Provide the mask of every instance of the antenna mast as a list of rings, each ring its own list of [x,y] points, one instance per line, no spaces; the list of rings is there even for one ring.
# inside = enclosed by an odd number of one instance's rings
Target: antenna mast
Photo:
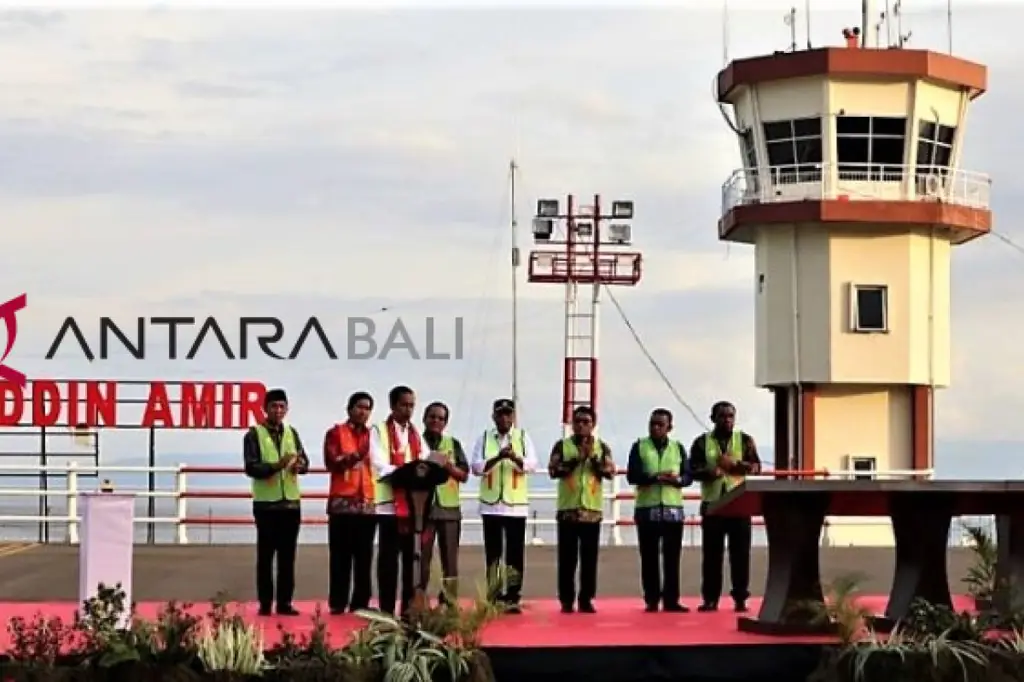
[[[723,51],[723,64],[728,65],[729,61],[729,17],[728,0],[723,0],[723,20],[722,29]]]
[[[867,48],[873,48],[877,47],[877,35],[875,26],[873,24],[875,12],[874,7],[874,0],[862,0],[862,22],[861,33],[862,47]]]
[[[792,7],[789,12],[785,17],[784,22],[790,29],[790,51],[795,52],[797,49],[797,33],[796,8]]]
[[[947,0],[947,22],[948,44],[948,50],[949,54],[953,54],[953,19],[952,0]]]
[[[806,36],[806,47],[808,50],[812,49],[811,32],[811,13],[810,0],[805,0],[805,14]]]
[[[517,161],[513,158],[509,162],[510,185],[510,222],[512,246],[511,251],[512,295],[512,399],[515,403],[518,415],[519,404],[518,397],[518,273],[520,265],[520,254],[518,246],[518,230],[516,192],[516,178],[518,171]]]

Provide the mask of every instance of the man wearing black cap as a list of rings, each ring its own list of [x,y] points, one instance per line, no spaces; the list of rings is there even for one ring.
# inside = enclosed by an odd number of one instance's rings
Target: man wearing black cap
[[[483,478],[480,485],[480,512],[482,519],[486,561],[489,576],[493,576],[502,559],[509,570],[506,589],[500,600],[506,604],[512,613],[520,612],[521,589],[524,576],[526,523],[529,511],[528,476],[537,469],[537,457],[533,443],[525,431],[515,427],[515,403],[510,399],[498,399],[493,404],[494,428],[483,433],[473,446],[470,466],[473,473]]]
[[[308,471],[309,461],[297,431],[283,422],[288,410],[287,397],[283,389],[271,389],[265,395],[264,406],[266,415],[264,422],[249,429],[243,440],[243,451],[246,475],[252,479],[253,510],[257,532],[257,557],[256,578],[260,615],[269,615],[275,600],[278,615],[297,615],[298,611],[293,606],[295,560],[301,520],[300,502],[301,496],[298,476]],[[275,595],[273,569],[275,556],[277,561],[277,587]]]

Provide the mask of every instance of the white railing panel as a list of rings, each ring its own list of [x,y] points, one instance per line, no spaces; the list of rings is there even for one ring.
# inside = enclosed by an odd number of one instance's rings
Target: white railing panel
[[[722,215],[739,206],[762,204],[785,203],[807,200],[864,200],[937,202],[986,210],[990,208],[992,182],[988,174],[958,169],[944,169],[930,174],[911,166],[821,163],[811,165],[744,168],[733,171],[722,187]]]
[[[230,467],[199,467],[89,466],[72,462],[62,466],[0,465],[0,470],[24,472],[27,478],[43,472],[65,475],[65,487],[43,490],[37,487],[0,487],[0,499],[25,500],[29,498],[47,500],[65,498],[67,507],[45,514],[25,508],[25,513],[8,513],[0,515],[0,524],[20,527],[29,524],[66,526],[66,541],[75,545],[79,538],[78,494],[83,490],[80,476],[84,473],[128,473],[132,474],[157,473],[174,473],[173,489],[151,490],[134,487],[117,487],[117,493],[132,495],[140,499],[174,499],[173,512],[167,516],[147,515],[135,518],[136,525],[157,526],[174,526],[173,542],[184,544],[189,542],[189,526],[207,527],[208,531],[220,526],[243,526],[249,523],[249,516],[189,516],[188,500],[224,502],[233,499],[243,504],[249,495],[245,488],[195,490],[189,488],[189,474],[220,474],[241,479],[243,470]],[[631,527],[632,500],[636,497],[624,480],[624,472],[620,472],[605,488],[607,495],[607,517],[603,523],[612,545],[625,544],[624,530]],[[934,472],[930,470],[891,470],[871,472],[850,471],[784,472],[779,473],[809,478],[846,479],[868,475],[880,479],[896,479],[916,477],[932,478]],[[465,524],[471,529],[481,525],[480,519],[473,514],[473,504],[477,496],[476,491],[464,489],[460,497],[468,503]],[[547,503],[545,515],[528,519],[528,527],[549,529],[555,526],[553,505]],[[553,490],[537,490],[532,493],[533,500],[547,502],[555,500],[557,496]],[[862,526],[882,527],[888,524],[888,519],[856,520]],[[695,491],[687,491],[685,497],[691,507],[695,507],[700,494]],[[313,490],[306,493],[313,500],[326,498],[326,490]],[[685,533],[690,540],[699,537],[699,527],[688,526]],[[771,480],[777,476],[767,474],[751,478]],[[325,476],[326,472],[314,470],[310,477]],[[837,519],[830,522],[842,527],[850,524]],[[533,476],[548,478],[543,471]]]

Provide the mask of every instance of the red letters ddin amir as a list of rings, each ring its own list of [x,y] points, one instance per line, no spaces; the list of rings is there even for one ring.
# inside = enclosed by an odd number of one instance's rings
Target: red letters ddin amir
[[[170,429],[205,429],[244,428],[262,421],[265,387],[260,382],[150,382],[72,381],[31,380],[24,389],[16,383],[6,381],[0,382],[0,426],[85,426],[93,428],[136,427]],[[133,408],[131,415],[121,414],[127,405]],[[132,388],[132,396],[118,395]]]

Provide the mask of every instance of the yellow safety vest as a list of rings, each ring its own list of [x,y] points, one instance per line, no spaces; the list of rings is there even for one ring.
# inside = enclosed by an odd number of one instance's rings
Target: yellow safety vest
[[[285,501],[300,501],[300,488],[297,475],[290,471],[278,471],[266,479],[253,479],[251,486],[254,501],[271,503]],[[258,440],[262,461],[268,463],[277,463],[284,455],[297,455],[297,449],[293,431],[290,426],[284,425],[279,451],[269,430],[263,425],[258,425],[254,427]]]
[[[456,509],[460,508],[460,483],[453,477],[449,477],[447,482],[437,487],[436,492],[435,504],[439,507],[447,509]],[[454,439],[448,435],[443,435],[436,451],[444,453],[450,462],[455,463],[455,454]]]
[[[603,481],[588,463],[581,463],[567,476],[558,480],[557,511],[603,511],[604,502],[603,495]],[[565,438],[562,442],[562,458],[566,462],[578,459],[580,452],[572,438]],[[607,449],[602,441],[596,439],[594,456],[598,458],[603,457]]]
[[[718,479],[711,481],[702,482],[701,489],[702,500],[706,502],[712,502],[716,501],[744,481],[746,476],[740,475],[726,475]],[[712,432],[705,433],[704,441],[706,460],[708,469],[713,470],[722,454],[717,440]],[[727,450],[729,457],[741,462],[743,455],[743,433],[734,429]]]
[[[669,439],[665,447],[660,453],[650,437],[638,440],[638,451],[646,473],[653,476],[664,474],[678,476],[683,463],[682,448],[677,441]],[[683,493],[678,487],[659,483],[650,485],[638,486],[635,501],[635,508],[645,508],[666,507],[679,508],[683,507]]]
[[[525,473],[521,472],[508,460],[500,462],[484,474],[480,487],[480,502],[493,505],[502,502],[511,506],[528,505],[528,478]],[[487,462],[497,457],[500,451],[499,439],[495,430],[489,430],[484,436],[484,460]],[[515,455],[522,458],[525,451],[524,434],[520,429],[514,428],[509,431],[511,446]]]

